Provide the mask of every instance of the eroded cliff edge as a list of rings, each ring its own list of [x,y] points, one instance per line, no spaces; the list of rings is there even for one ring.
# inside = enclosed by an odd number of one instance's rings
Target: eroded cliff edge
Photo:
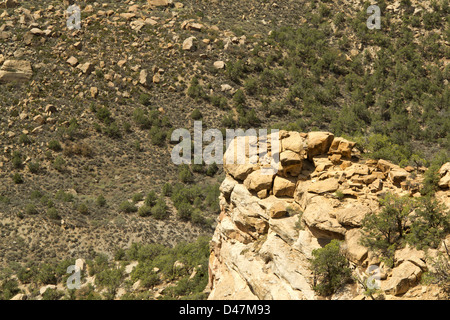
[[[209,263],[209,277],[210,299],[319,299],[313,289],[314,278],[309,263],[313,250],[324,246],[333,239],[342,240],[346,256],[349,260],[354,274],[363,277],[368,271],[368,267],[375,265],[381,269],[381,289],[387,299],[441,299],[444,294],[440,288],[434,285],[425,286],[420,283],[421,275],[430,268],[429,258],[444,250],[444,246],[425,252],[407,246],[395,253],[395,264],[393,268],[386,267],[377,256],[359,243],[361,235],[361,222],[365,215],[377,213],[380,209],[379,199],[388,193],[418,197],[424,169],[402,168],[384,160],[363,160],[354,149],[355,143],[326,132],[303,133],[279,131],[279,149],[280,163],[277,173],[272,175],[262,174],[263,159],[258,158],[256,164],[248,163],[249,149],[247,145],[245,164],[227,164],[224,156],[224,168],[227,175],[220,188],[220,200],[221,212],[211,244],[211,253]],[[439,191],[434,196],[450,209],[450,162],[440,169]],[[357,281],[345,286],[330,298],[334,299],[365,299],[364,289]],[[257,143],[267,142],[270,156],[270,140],[265,137],[259,137]],[[445,241],[450,248],[450,236]]]

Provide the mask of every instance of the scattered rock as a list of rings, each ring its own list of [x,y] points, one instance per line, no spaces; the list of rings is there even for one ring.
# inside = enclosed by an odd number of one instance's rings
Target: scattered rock
[[[225,62],[221,61],[215,61],[213,65],[215,67],[213,68],[220,69],[224,69],[225,67]]]
[[[78,59],[73,56],[71,56],[66,62],[72,66],[72,67],[76,67],[74,66],[78,65]]]
[[[186,51],[195,51],[196,49],[195,40],[196,42],[196,37],[192,36],[184,40],[182,45],[182,49]]]
[[[90,90],[91,96],[92,98],[96,98],[98,95],[98,88],[96,87],[91,87]]]
[[[84,74],[89,75],[94,69],[94,68],[93,64],[87,62],[83,64],[77,66],[77,68],[81,70]]]
[[[173,0],[147,0],[148,4],[152,6],[168,6],[173,4]]]

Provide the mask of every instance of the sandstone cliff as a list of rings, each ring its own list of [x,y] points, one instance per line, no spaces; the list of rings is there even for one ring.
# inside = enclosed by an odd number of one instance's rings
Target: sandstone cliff
[[[245,164],[223,164],[227,175],[222,184],[220,197],[221,211],[212,241],[209,268],[210,292],[209,299],[319,299],[313,288],[314,279],[309,262],[313,250],[324,246],[333,239],[342,240],[346,255],[353,269],[353,274],[361,279],[368,275],[369,267],[375,265],[381,269],[381,289],[387,299],[438,299],[444,296],[437,286],[420,284],[421,275],[430,268],[428,257],[436,254],[438,250],[420,251],[407,246],[395,253],[395,264],[393,268],[386,267],[377,256],[359,243],[361,235],[361,221],[365,215],[377,213],[380,209],[379,198],[389,192],[401,195],[419,196],[418,192],[423,173],[413,168],[403,168],[383,160],[362,160],[354,149],[355,144],[328,132],[316,132],[304,133],[279,131],[279,167],[277,173],[272,175],[262,174],[262,170],[266,165],[261,156],[251,163],[247,146]],[[448,207],[450,207],[449,179],[450,175],[450,163],[440,169],[440,189],[435,196]],[[333,295],[331,299],[365,299],[363,287],[355,281]],[[260,136],[257,144],[266,143],[271,157],[270,140]],[[450,246],[450,236],[445,240]]]

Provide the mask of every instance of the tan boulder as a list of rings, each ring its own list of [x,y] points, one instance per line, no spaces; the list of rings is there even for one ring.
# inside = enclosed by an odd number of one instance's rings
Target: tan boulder
[[[35,115],[37,116],[33,117],[33,121],[39,124],[40,125],[41,125],[45,124],[46,120],[45,119],[42,115]]]
[[[347,231],[345,235],[345,241],[346,255],[349,260],[355,263],[360,263],[366,258],[368,253],[368,249],[360,244],[360,241],[362,233],[360,229],[356,228]]]
[[[301,166],[303,160],[299,154],[295,152],[288,150],[287,150],[280,153],[280,162],[283,167],[300,166]]]
[[[296,186],[296,179],[292,178],[287,178],[279,176],[276,176],[274,180],[273,189],[273,194],[276,196],[280,197],[282,196],[293,197],[294,195],[295,190]]]
[[[450,186],[450,172],[446,172],[448,173],[440,179],[438,183],[439,187],[444,189],[445,188],[449,188]]]
[[[438,183],[439,187],[444,189],[445,188],[449,188],[450,186],[450,162],[447,162],[441,167],[438,173],[439,173],[440,179]]]
[[[422,272],[421,268],[409,261],[405,261],[398,266],[394,268],[392,272],[392,276],[386,281],[382,281],[381,285],[381,289],[387,293],[387,294],[398,295],[402,294],[408,291],[410,287],[414,286],[420,279]]]
[[[339,187],[339,182],[337,179],[333,178],[323,180],[314,182],[308,187],[308,192],[316,193],[319,194],[336,191]]]
[[[238,182],[231,177],[227,175],[221,184],[219,188],[220,192],[224,195],[226,199],[229,199],[232,191],[233,191],[234,187]]]
[[[288,150],[292,151],[296,153],[302,153],[305,148],[305,140],[299,132],[289,132],[289,136],[281,140],[281,150],[283,151]]]
[[[265,189],[269,189],[272,187],[272,183],[274,178],[274,175],[262,174],[264,173],[260,170],[256,170],[258,171],[254,171],[248,175],[244,181],[244,186],[249,190],[258,192],[259,191]]]
[[[329,149],[329,152],[333,154],[338,154],[342,155],[343,158],[349,159],[351,158],[352,150],[356,143],[354,142],[349,141],[341,137],[338,137],[333,140]]]
[[[7,8],[14,8],[18,5],[17,1],[13,0],[6,0],[2,3],[2,7]]]
[[[196,37],[192,36],[184,40],[182,44],[182,49],[185,51],[194,51],[196,47],[195,45]]]
[[[352,227],[360,227],[363,219],[367,214],[371,213],[371,209],[366,205],[356,201],[352,201],[343,205],[343,206],[337,209],[334,213],[338,222],[342,225]]]
[[[321,172],[326,170],[333,166],[333,164],[328,157],[329,156],[318,156],[313,158],[313,162],[315,167],[315,171],[317,172]]]
[[[396,264],[399,265],[404,262],[407,261],[411,262],[422,269],[424,272],[427,268],[425,261],[426,257],[425,256],[425,252],[421,250],[417,250],[417,249],[406,244],[405,248],[396,251],[395,254],[394,259]]]
[[[341,164],[342,160],[340,159],[342,159],[342,155],[340,154],[333,154],[328,157],[331,162],[335,165],[337,165]]]
[[[169,6],[169,5],[173,4],[173,0],[147,0],[148,4],[152,6]]]
[[[92,63],[86,62],[86,63],[78,65],[77,68],[81,70],[84,74],[89,75],[93,70],[94,72],[94,65]]]
[[[32,70],[31,63],[26,60],[6,60],[0,69],[0,83],[5,82],[10,82],[14,81],[23,82],[30,80],[32,76]]]
[[[149,84],[150,84],[150,76],[147,70],[145,69],[144,69],[140,71],[139,78],[139,82],[140,84],[145,86]]]
[[[253,138],[249,136],[245,136],[243,137],[237,137],[232,140],[228,146],[226,151],[223,157],[223,167],[225,172],[229,174],[233,177],[238,180],[244,180],[252,172],[259,168],[258,160],[258,156],[256,154],[250,155],[250,142]],[[256,151],[256,148],[253,150]]]
[[[312,198],[303,213],[302,219],[309,228],[312,229],[313,233],[316,233],[317,237],[329,238],[343,238],[345,234],[346,229],[340,225],[336,219],[331,217],[330,213],[333,211],[333,206],[329,199],[321,196],[317,196]]]
[[[380,171],[384,172],[388,172],[389,171],[393,168],[397,167],[397,166],[386,160],[380,159],[377,163],[377,167]]]
[[[214,68],[219,69],[224,69],[225,67],[225,62],[223,61],[215,61],[213,64]]]
[[[327,153],[331,145],[334,138],[333,134],[329,132],[309,132],[306,142],[307,144],[307,155],[310,160],[314,156]]]
[[[76,57],[72,56],[65,61],[73,67],[75,67],[78,63],[78,59]]]
[[[409,175],[407,171],[403,169],[399,168],[394,168],[393,170],[392,168],[388,175],[390,180],[395,184],[399,184],[407,179],[408,175]]]
[[[270,218],[281,218],[287,215],[287,209],[285,203],[281,201],[275,201],[269,209],[269,214]]]
[[[441,177],[445,175],[446,173],[450,172],[450,162],[446,162],[448,163],[443,164],[439,170],[438,172]]]

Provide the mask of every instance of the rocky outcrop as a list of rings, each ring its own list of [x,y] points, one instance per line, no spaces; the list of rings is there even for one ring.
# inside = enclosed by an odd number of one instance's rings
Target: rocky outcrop
[[[387,297],[394,299],[412,292],[411,298],[421,297],[415,288],[419,285],[421,275],[428,269],[423,252],[408,247],[396,252],[394,268],[388,268],[372,253],[359,242],[362,235],[361,222],[366,215],[375,214],[380,210],[379,198],[390,192],[400,195],[419,196],[416,186],[420,181],[421,176],[412,175],[403,168],[384,160],[361,160],[353,150],[355,143],[326,132],[303,133],[279,131],[278,151],[266,136],[247,140],[244,155],[245,160],[237,164],[227,160],[227,153],[234,151],[234,160],[238,159],[236,145],[232,142],[224,157],[224,169],[227,175],[220,188],[220,200],[221,212],[211,244],[209,275],[210,299],[318,299],[313,289],[314,279],[309,263],[313,250],[323,247],[333,239],[341,239],[347,257],[352,265],[356,274],[368,276],[374,265],[381,271],[381,289]],[[332,299],[364,299],[364,288],[355,282],[334,295]],[[269,158],[278,153],[279,157],[278,172],[263,172],[270,162]],[[263,144],[267,147],[267,155],[252,155],[249,146]],[[441,187],[446,188],[445,179],[450,173],[447,167],[441,169]],[[440,199],[450,199],[450,193],[444,190],[439,195]],[[419,292],[428,292],[426,288]]]
[[[6,60],[0,69],[0,83],[15,82],[24,82],[30,80],[32,76],[32,70],[31,63],[26,60]]]

